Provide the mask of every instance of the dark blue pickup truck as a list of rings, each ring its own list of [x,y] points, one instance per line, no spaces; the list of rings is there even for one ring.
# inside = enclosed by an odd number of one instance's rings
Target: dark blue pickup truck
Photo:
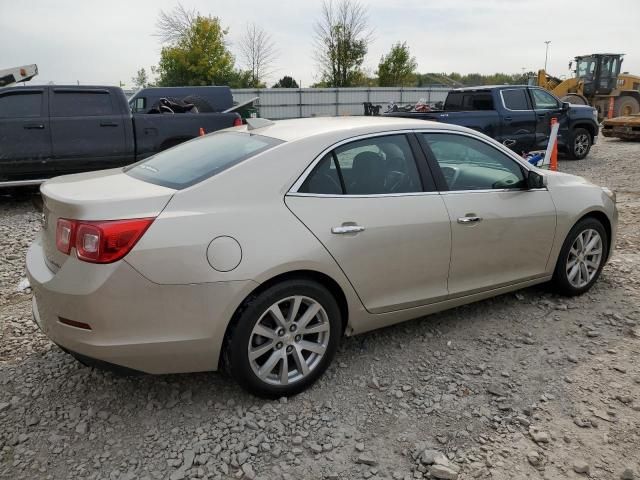
[[[599,132],[596,109],[589,106],[571,104],[562,102],[546,90],[537,87],[517,86],[492,86],[472,87],[456,89],[449,92],[442,110],[433,110],[429,112],[389,112],[384,115],[391,116],[431,120],[465,126],[481,132],[499,141],[518,153],[545,149],[549,138],[551,118],[556,117],[559,123],[558,146],[569,158],[580,159],[586,157]]]
[[[133,114],[122,89],[107,86],[26,86],[22,87],[0,88],[0,187],[11,187],[37,184],[48,178],[64,174],[123,166],[144,158],[198,136],[201,128],[208,132],[242,124],[241,118],[236,112]]]

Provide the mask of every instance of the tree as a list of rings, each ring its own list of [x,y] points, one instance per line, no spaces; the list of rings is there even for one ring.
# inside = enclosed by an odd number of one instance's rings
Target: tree
[[[386,55],[381,57],[377,73],[379,80],[379,85],[383,87],[407,86],[412,84],[415,80],[415,71],[417,67],[416,59],[410,55],[409,49],[405,42],[402,43],[398,42],[392,46],[390,52]]]
[[[333,0],[324,0],[320,19],[315,26],[315,38],[316,56],[320,69],[321,81],[331,87],[347,87],[352,86],[362,79],[363,75],[361,69],[372,35],[368,27],[366,7],[358,0],[340,0],[334,5]]]
[[[142,68],[137,71],[136,76],[132,77],[132,83],[134,88],[138,89],[146,87],[149,85],[149,79],[147,74],[145,68]]]
[[[159,37],[162,43],[171,44],[176,44],[184,38],[192,28],[196,20],[201,15],[195,10],[186,10],[179,2],[171,11],[167,12],[160,10],[159,18],[156,23],[156,31],[155,35]]]
[[[256,88],[264,84],[264,80],[272,71],[273,64],[276,56],[276,50],[273,42],[270,36],[263,28],[253,24],[247,24],[244,34],[239,43],[240,57],[245,67],[251,74],[251,86]]]
[[[290,76],[284,76],[274,84],[272,88],[300,88],[298,84],[295,79],[294,79]]]
[[[164,86],[199,85],[228,84],[235,79],[234,60],[225,43],[225,37],[228,32],[222,28],[219,18],[207,16],[197,16],[188,30],[174,43],[162,48],[160,62],[158,67],[159,85]]]

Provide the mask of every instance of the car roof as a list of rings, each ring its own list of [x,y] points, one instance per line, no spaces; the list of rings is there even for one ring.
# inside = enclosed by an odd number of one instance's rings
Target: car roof
[[[321,117],[279,120],[267,126],[248,130],[247,126],[239,127],[237,131],[246,131],[279,139],[285,141],[292,141],[319,135],[343,133],[345,138],[364,134],[397,130],[405,130],[431,128],[436,128],[440,130],[464,130],[459,126],[418,119],[375,116],[344,116],[342,117]]]

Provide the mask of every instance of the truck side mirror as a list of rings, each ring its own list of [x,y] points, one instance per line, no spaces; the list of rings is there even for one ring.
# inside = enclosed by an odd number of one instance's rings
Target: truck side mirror
[[[571,103],[569,102],[562,102],[562,111],[568,111],[571,107]]]

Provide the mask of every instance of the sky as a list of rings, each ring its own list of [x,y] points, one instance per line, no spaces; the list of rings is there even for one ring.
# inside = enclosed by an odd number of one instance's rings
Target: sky
[[[534,71],[544,66],[546,40],[550,40],[548,71],[556,76],[570,75],[567,64],[576,55],[601,52],[626,54],[623,70],[640,75],[640,44],[637,27],[640,22],[640,0],[399,0],[361,0],[367,9],[373,39],[363,66],[373,75],[381,56],[397,41],[406,41],[417,61],[419,72],[439,72],[482,73]],[[157,65],[161,47],[159,39],[153,34],[159,9],[172,10],[177,0],[0,0],[0,69],[36,62],[40,73],[31,83],[70,83],[116,85],[121,82],[130,87],[131,79],[139,68]],[[292,76],[305,87],[319,80],[313,45],[313,27],[320,14],[322,0],[182,0],[182,5],[206,15],[218,16],[229,31],[227,41],[232,52],[237,54],[237,43],[248,22],[259,24],[271,35],[278,53],[269,84],[286,75]]]

